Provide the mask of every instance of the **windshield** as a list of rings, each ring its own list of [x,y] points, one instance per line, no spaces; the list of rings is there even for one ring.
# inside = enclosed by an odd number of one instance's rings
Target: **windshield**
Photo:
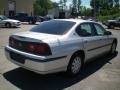
[[[48,21],[44,22],[37,26],[31,29],[30,31],[35,32],[42,33],[51,34],[58,35],[62,35],[68,32],[73,26],[74,24],[75,26],[75,22],[68,21],[58,20],[50,20],[52,21]]]
[[[0,16],[0,19],[4,20],[8,19],[8,18],[4,16]]]

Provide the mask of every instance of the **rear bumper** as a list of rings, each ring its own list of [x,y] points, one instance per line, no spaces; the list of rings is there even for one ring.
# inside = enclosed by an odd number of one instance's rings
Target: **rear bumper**
[[[41,56],[38,56],[22,52],[12,48],[8,46],[6,47],[5,48],[5,54],[8,60],[9,60],[15,64],[31,71],[42,74],[55,73],[55,72],[66,71],[67,69],[67,63],[65,62],[67,58],[67,56],[63,56],[54,58],[49,58]],[[22,56],[25,61],[23,62],[19,62],[16,60],[15,60],[11,57],[11,53],[14,53],[19,55]]]

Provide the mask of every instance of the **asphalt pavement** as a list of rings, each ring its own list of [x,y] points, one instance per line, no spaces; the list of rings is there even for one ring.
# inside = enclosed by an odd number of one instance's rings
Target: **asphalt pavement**
[[[23,90],[62,90],[60,89],[69,90],[120,90],[120,49],[120,29],[108,30],[111,31],[118,39],[118,45],[116,54],[112,55],[106,55],[102,57],[98,58],[93,62],[89,63],[90,64],[85,65],[84,69],[81,72],[81,74],[74,78],[69,78],[62,73],[53,74],[49,75],[40,75],[29,71],[21,68],[12,63],[7,60],[4,54],[4,47],[8,44],[8,40],[9,36],[13,33],[25,31],[29,30],[36,25],[30,25],[24,24],[17,28],[0,28],[0,90]]]

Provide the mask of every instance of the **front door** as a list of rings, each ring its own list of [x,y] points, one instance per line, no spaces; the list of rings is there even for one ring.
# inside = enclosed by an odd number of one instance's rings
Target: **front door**
[[[98,50],[99,54],[105,53],[106,52],[110,50],[112,43],[111,39],[108,38],[108,35],[105,35],[106,30],[100,25],[95,23],[94,26],[96,34],[96,38],[99,38],[99,45]]]

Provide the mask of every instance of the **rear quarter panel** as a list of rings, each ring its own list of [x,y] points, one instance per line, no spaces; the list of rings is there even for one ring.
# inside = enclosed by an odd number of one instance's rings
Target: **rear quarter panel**
[[[83,45],[82,38],[81,38],[76,35],[71,36],[70,38],[66,37],[62,37],[57,39],[53,38],[53,39],[44,40],[44,42],[48,43],[51,49],[52,53],[52,55],[51,56],[47,56],[47,58],[51,58],[58,57],[67,56],[67,58],[65,58],[63,65],[66,66],[67,66],[69,62],[72,55],[76,52],[80,50],[83,50],[84,46]]]

